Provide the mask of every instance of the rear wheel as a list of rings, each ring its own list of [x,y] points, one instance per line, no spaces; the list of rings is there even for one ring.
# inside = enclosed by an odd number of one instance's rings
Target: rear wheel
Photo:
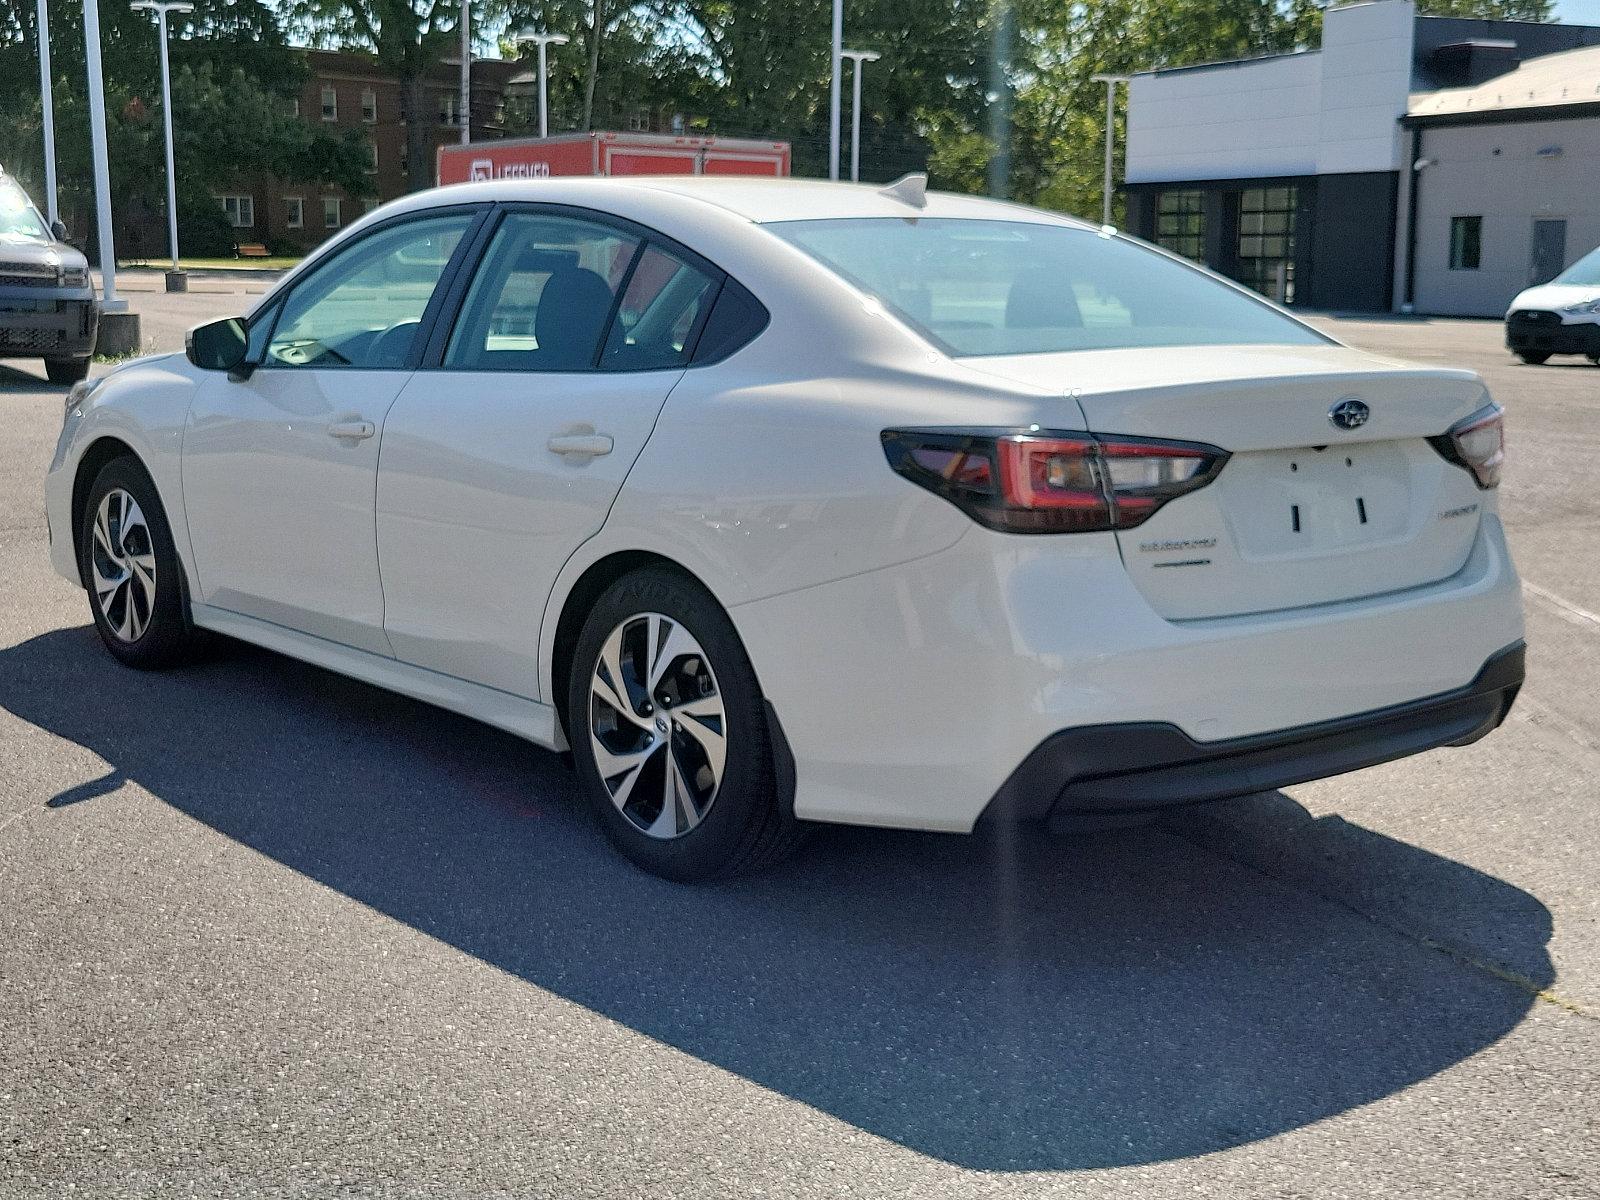
[[[1525,363],[1529,365],[1542,365],[1551,357],[1551,353],[1542,351],[1519,351],[1515,354]]]
[[[57,384],[72,384],[84,380],[88,375],[90,360],[87,356],[79,358],[55,359],[44,359],[48,381]]]
[[[179,561],[159,498],[147,474],[135,460],[124,456],[105,465],[91,486],[79,536],[80,570],[87,589],[96,628],[109,651],[126,665],[148,669],[170,666],[188,659],[198,644],[198,635],[189,622]]]
[[[726,614],[702,588],[668,569],[645,569],[618,580],[594,605],[578,638],[568,691],[567,724],[576,765],[597,817],[613,844],[640,868],[677,881],[698,881],[744,873],[775,861],[799,843],[802,826],[781,809],[766,709],[753,669]]]

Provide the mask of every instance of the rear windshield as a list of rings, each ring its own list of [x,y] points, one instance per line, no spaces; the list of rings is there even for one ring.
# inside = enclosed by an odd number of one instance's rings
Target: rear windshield
[[[1226,344],[1317,345],[1329,341],[1304,325],[1190,267],[1134,243],[1084,229],[1036,223],[944,218],[852,218],[773,223],[766,226],[878,299],[948,353],[957,356],[1021,354],[1108,348]]]
[[[1600,286],[1600,249],[1596,249],[1576,262],[1553,281],[1558,284],[1585,286]]]

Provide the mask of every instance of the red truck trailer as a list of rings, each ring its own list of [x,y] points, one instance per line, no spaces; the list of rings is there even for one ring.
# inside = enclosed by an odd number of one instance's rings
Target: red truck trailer
[[[562,134],[546,138],[507,139],[439,146],[437,157],[437,180],[440,185],[488,179],[667,174],[786,176],[790,173],[790,145],[786,142],[704,136],[686,136],[609,132]]]

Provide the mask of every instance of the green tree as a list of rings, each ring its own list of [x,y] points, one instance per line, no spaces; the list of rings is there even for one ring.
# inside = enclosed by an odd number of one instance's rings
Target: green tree
[[[431,115],[428,110],[426,80],[447,54],[459,46],[460,5],[456,0],[288,0],[287,9],[292,26],[322,46],[371,52],[385,72],[401,84],[402,119],[406,126],[409,185],[413,192],[433,186],[433,148],[430,137]]]
[[[181,240],[193,250],[227,237],[213,192],[239,181],[241,170],[273,173],[290,182],[329,179],[360,195],[370,190],[363,168],[365,151],[358,140],[336,137],[291,117],[288,102],[306,78],[303,57],[288,44],[274,8],[258,0],[197,0],[194,14],[172,17],[171,43],[176,173]],[[139,246],[134,239],[165,205],[159,64],[155,22],[123,4],[101,5],[103,63],[112,207],[119,248],[137,254],[159,248]],[[82,7],[57,3],[50,13],[60,203],[76,232],[91,232],[93,200]],[[0,160],[38,196],[43,186],[41,117],[34,4],[29,0],[0,0],[0,109],[11,119],[0,125]]]

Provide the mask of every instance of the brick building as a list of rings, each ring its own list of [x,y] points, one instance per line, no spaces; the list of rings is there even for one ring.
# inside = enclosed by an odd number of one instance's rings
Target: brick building
[[[264,243],[275,253],[294,253],[314,246],[378,204],[395,198],[409,191],[406,126],[402,118],[401,83],[383,73],[372,56],[355,52],[307,50],[308,78],[294,105],[300,119],[365,133],[371,153],[370,175],[377,197],[358,200],[338,186],[314,183],[285,184],[269,176],[242,174],[236,184],[216,192],[240,243]],[[525,66],[510,60],[473,60],[471,130],[473,140],[503,137],[507,85]],[[426,117],[430,123],[429,174],[436,145],[460,140],[459,59],[442,63],[427,82]]]

